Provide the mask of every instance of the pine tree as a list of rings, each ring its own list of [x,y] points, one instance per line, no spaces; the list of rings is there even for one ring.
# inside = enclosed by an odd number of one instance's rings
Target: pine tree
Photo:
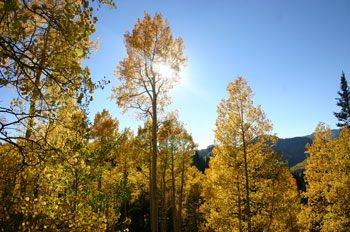
[[[341,106],[341,110],[339,113],[335,112],[334,111],[334,115],[338,118],[339,123],[338,121],[337,125],[338,127],[342,127],[346,125],[349,126],[350,126],[350,88],[348,87],[347,80],[346,80],[344,72],[343,71],[341,78],[341,91],[338,91],[338,93],[340,97],[335,99],[337,99],[337,106]]]

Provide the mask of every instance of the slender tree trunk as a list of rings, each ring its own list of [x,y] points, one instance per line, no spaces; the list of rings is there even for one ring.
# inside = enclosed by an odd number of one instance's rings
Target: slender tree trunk
[[[25,137],[26,143],[26,147],[30,147],[33,151],[33,144],[29,142],[30,138],[31,138],[33,129],[34,121],[34,117],[36,109],[36,103],[38,99],[40,93],[39,88],[38,90],[41,81],[42,69],[42,68],[45,64],[46,60],[46,53],[48,40],[48,36],[50,31],[51,26],[50,23],[49,24],[46,31],[44,35],[44,44],[41,52],[38,71],[35,74],[35,78],[34,82],[33,93],[30,100],[28,113],[29,117],[27,122],[26,129]],[[20,177],[21,183],[20,192],[23,197],[25,193],[27,185],[26,181],[21,174],[21,179]],[[36,187],[35,188],[36,195],[38,195],[39,190],[39,186],[37,185],[37,181],[34,181],[36,182],[32,184]],[[22,164],[23,166],[25,163],[25,157],[23,157]],[[38,175],[36,179],[39,179],[39,175]]]
[[[33,93],[29,103],[30,107],[28,113],[29,116],[26,131],[25,137],[27,141],[30,139],[33,129],[34,120],[34,116],[36,109],[36,103],[38,99],[40,93],[39,86],[41,81],[42,69],[46,62],[46,55],[48,43],[48,37],[50,32],[51,26],[50,21],[47,28],[47,29],[44,35],[44,44],[41,52],[38,71],[35,74],[35,78],[34,82]]]
[[[153,86],[153,90],[152,109],[152,153],[151,178],[151,190],[150,188],[151,196],[150,202],[151,204],[151,231],[153,232],[157,232],[158,230],[158,211],[157,207],[156,190],[156,186],[157,182],[156,178],[157,170],[157,121],[157,99],[155,86]]]
[[[238,207],[239,213],[238,211],[239,223],[239,230],[240,232],[244,231],[242,229],[242,217],[241,202],[241,198],[240,194],[241,196],[240,190],[239,175],[238,173],[237,176],[237,183],[238,199]]]
[[[245,138],[245,134],[242,126],[242,134],[243,144],[244,162],[245,178],[246,192],[247,210],[248,229],[248,232],[251,232],[251,220],[250,203],[249,186],[249,179],[247,161],[247,150]]]
[[[177,218],[176,208],[176,204],[175,185],[175,181],[174,164],[174,157],[173,148],[172,146],[171,155],[171,166],[172,184],[172,209],[173,227],[173,232],[177,232],[177,226],[176,228],[177,223],[176,216]]]
[[[74,186],[74,209],[73,207],[74,211],[74,215],[75,215],[77,206],[77,202],[78,190],[78,168],[75,168],[74,171],[74,184],[73,182]]]
[[[101,211],[102,209],[102,196],[101,192],[102,186],[102,172],[100,164],[99,167],[97,178],[98,184],[97,188],[98,196],[98,210]]]
[[[35,75],[35,79],[34,83],[33,92],[30,102],[30,107],[28,112],[29,118],[28,120],[26,133],[25,137],[27,140],[31,137],[33,124],[34,122],[34,116],[36,109],[36,102],[38,98],[40,93],[39,86],[41,81],[42,69],[46,62],[46,56],[45,58],[47,48],[48,38],[49,33],[51,27],[49,22],[45,35],[44,34],[45,38],[43,47],[40,58],[39,67],[38,71]]]
[[[124,208],[123,206],[124,210],[124,217],[126,220],[127,216],[127,202],[128,204],[127,200],[124,200]]]
[[[234,160],[234,165],[230,166],[231,167],[235,169],[237,171],[236,176],[237,193],[238,211],[239,229],[240,232],[244,231],[243,230],[242,223],[242,205],[241,196],[240,179],[240,173],[241,173],[240,169],[240,165],[237,159],[237,155],[233,154],[232,157]]]
[[[124,186],[122,187],[126,188],[123,190],[126,191],[128,195],[128,176],[126,164],[126,159],[124,159],[124,169],[123,178],[124,184],[123,182]],[[124,219],[128,218],[127,217],[127,210],[128,200],[126,199],[124,199],[123,208],[124,206]]]
[[[161,212],[161,216],[160,231],[162,232],[166,232],[166,221],[167,217],[166,202],[166,196],[165,198],[166,192],[166,173],[168,156],[167,152],[166,152],[165,156],[163,173],[162,174],[162,197]],[[168,150],[168,141],[166,141],[166,151],[169,151]]]
[[[194,227],[197,231],[198,229],[198,223],[199,225],[198,221],[198,217],[197,212],[199,207],[197,207],[197,202],[195,203],[194,218]]]
[[[185,170],[185,161],[184,156],[182,162],[181,178],[180,195],[179,197],[178,208],[177,223],[176,228],[177,226],[177,231],[181,231],[182,223],[182,213],[183,191],[184,182]]]
[[[275,196],[275,181],[276,180],[272,179],[272,187],[271,185],[272,191],[272,195],[271,210],[269,214],[269,223],[267,229],[267,231],[270,231],[270,228],[272,224],[274,218],[275,204],[274,200]]]
[[[150,141],[149,148],[150,149],[149,154],[149,202],[150,216],[151,230],[152,228],[152,216],[151,218],[152,210],[151,197],[152,181],[152,141]]]

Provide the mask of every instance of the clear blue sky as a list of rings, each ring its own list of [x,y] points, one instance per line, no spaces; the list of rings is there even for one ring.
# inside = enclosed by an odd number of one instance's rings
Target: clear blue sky
[[[90,116],[92,121],[95,114],[105,108],[120,121],[122,128],[129,127],[135,130],[140,123],[131,112],[123,116],[115,103],[106,99],[111,93],[111,87],[119,84],[114,74],[115,67],[126,55],[123,36],[126,30],[132,30],[138,18],[142,18],[145,10],[153,16],[155,12],[160,12],[167,19],[175,37],[182,37],[186,46],[185,53],[188,57],[188,64],[184,74],[185,83],[171,91],[173,103],[169,110],[178,108],[180,119],[202,149],[213,143],[213,131],[217,115],[216,110],[221,99],[227,97],[226,87],[229,82],[235,80],[238,75],[243,76],[255,93],[254,103],[261,104],[263,109],[274,125],[274,132],[282,138],[307,135],[313,132],[319,121],[324,122],[335,129],[336,119],[333,115],[333,111],[339,111],[335,99],[340,86],[340,78],[342,69],[350,82],[350,1],[344,0],[273,0],[218,0],[214,1],[196,0],[159,1],[129,0],[116,0],[118,10],[102,8],[96,13],[99,19],[94,37],[102,36],[101,48],[90,60],[83,62],[90,67],[93,79],[97,81],[104,76],[111,80],[111,85],[104,89],[96,92],[90,107]]]

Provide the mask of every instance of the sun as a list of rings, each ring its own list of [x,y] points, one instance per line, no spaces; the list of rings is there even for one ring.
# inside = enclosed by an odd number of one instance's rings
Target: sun
[[[174,69],[172,69],[171,65],[165,62],[157,62],[154,67],[156,72],[163,78],[174,78],[172,77],[176,74],[175,73]]]
[[[187,73],[186,68],[182,66],[179,72],[177,72],[173,69],[169,63],[165,62],[158,62],[154,64],[154,71],[158,74],[160,78],[167,80],[171,80],[176,82],[176,83],[174,87],[178,89],[179,88],[184,88],[189,87],[189,84],[187,78],[186,79]]]

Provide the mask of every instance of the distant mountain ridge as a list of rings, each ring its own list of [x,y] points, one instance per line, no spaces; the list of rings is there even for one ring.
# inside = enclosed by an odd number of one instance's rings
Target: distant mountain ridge
[[[301,162],[306,159],[306,153],[305,155],[306,148],[306,144],[310,144],[312,143],[312,139],[308,137],[304,136],[306,137],[298,137],[282,139],[278,139],[278,143],[272,148],[276,151],[282,152],[283,156],[282,160],[288,162],[288,166],[291,167]]]
[[[291,169],[292,172],[303,172],[305,169],[307,162],[306,163],[306,158],[307,154],[305,154],[306,148],[306,144],[310,144],[312,143],[312,139],[314,139],[314,134],[313,134],[302,137],[295,137],[290,139],[295,140],[301,140],[299,144],[298,143],[296,147],[290,147],[279,150],[284,154],[285,158],[283,159],[288,161],[288,165]],[[332,131],[331,138],[334,139],[338,137],[340,133],[340,129],[333,129]],[[293,145],[293,142],[290,144],[287,143],[287,146]],[[284,140],[279,138],[279,142],[280,144],[280,140]],[[303,153],[300,152],[303,150]]]
[[[197,150],[197,152],[200,158],[201,157],[209,157],[213,155],[212,149],[213,150],[215,146],[214,145],[210,145],[205,149]]]
[[[305,168],[306,162],[306,158],[307,154],[305,154],[306,148],[306,144],[311,144],[314,137],[311,133],[310,135],[288,138],[279,138],[277,144],[272,148],[276,151],[282,152],[283,156],[282,160],[288,162],[288,166],[290,167],[292,171],[299,172],[303,172]],[[200,171],[204,172],[205,169],[209,167],[209,163],[210,157],[214,156],[213,152],[214,145],[210,145],[205,149],[197,150],[195,154],[192,158],[193,158],[193,163]],[[340,129],[333,129],[331,134],[332,139],[337,138],[340,132]]]

